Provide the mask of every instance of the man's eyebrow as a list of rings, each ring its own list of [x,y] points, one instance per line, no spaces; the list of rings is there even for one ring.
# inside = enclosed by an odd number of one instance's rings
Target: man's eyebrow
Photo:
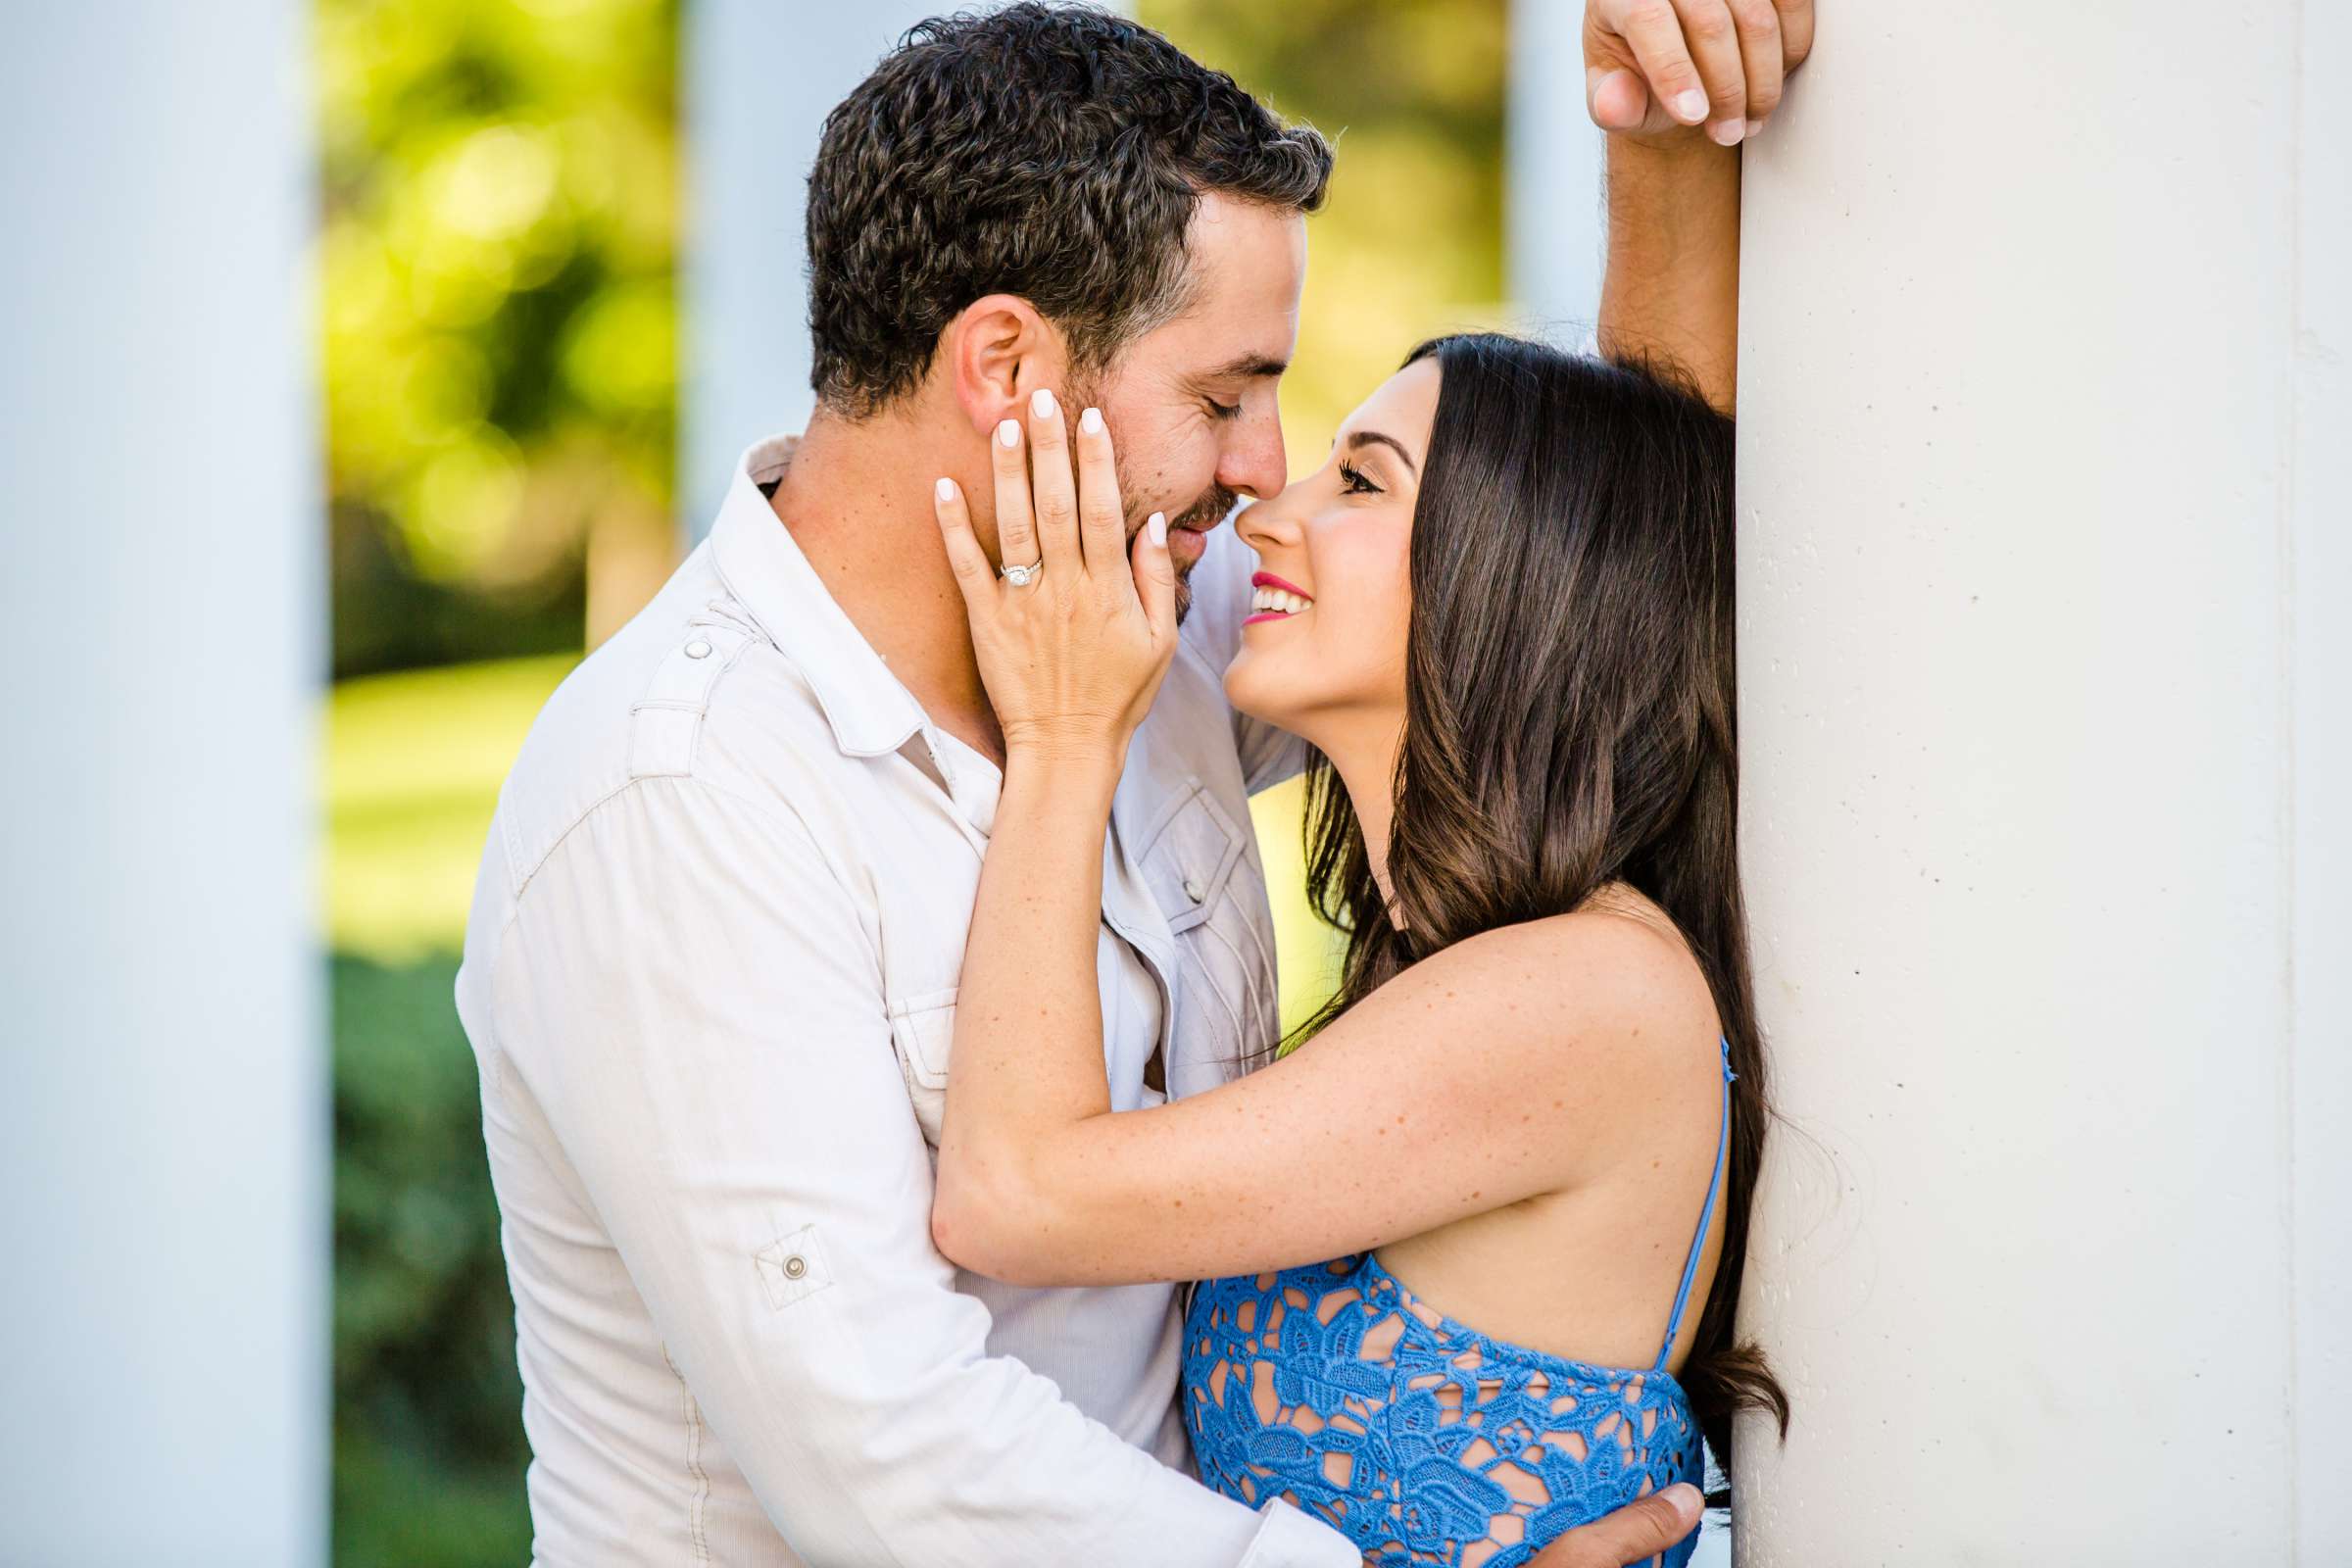
[[[1281,377],[1287,370],[1289,362],[1250,352],[1205,372],[1205,379],[1220,380]]]
[[[1417,468],[1412,458],[1403,445],[1391,436],[1379,432],[1358,430],[1350,433],[1346,442],[1348,449],[1352,451],[1369,444],[1385,445],[1394,451],[1404,464],[1409,473],[1417,473]]]

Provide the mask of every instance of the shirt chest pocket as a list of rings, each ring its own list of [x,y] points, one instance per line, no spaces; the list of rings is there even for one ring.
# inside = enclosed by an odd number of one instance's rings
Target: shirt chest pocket
[[[920,991],[887,1002],[893,1049],[907,1086],[909,1099],[926,1141],[935,1151],[939,1142],[947,1091],[955,1023],[957,987]]]
[[[1253,838],[1246,820],[1238,822],[1212,791],[1196,781],[1167,807],[1140,860],[1143,877],[1177,939],[1179,967],[1176,1026],[1180,1037],[1179,1057],[1188,1061],[1231,1063],[1258,1052],[1269,1043],[1279,1018],[1271,928]]]
[[[1207,789],[1196,783],[1173,803],[1142,858],[1142,872],[1173,933],[1183,934],[1210,917],[1244,855],[1244,836]]]

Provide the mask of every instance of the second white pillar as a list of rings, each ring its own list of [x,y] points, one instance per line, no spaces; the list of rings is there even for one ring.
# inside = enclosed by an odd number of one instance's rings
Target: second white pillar
[[[1761,1198],[1744,1308],[1796,1407],[1787,1446],[1750,1420],[1738,1443],[1740,1534],[1746,1563],[2340,1561],[2352,1540],[2310,1491],[2340,1486],[2351,1386],[2340,1331],[2298,1318],[2341,1292],[2351,1185],[2343,984],[2308,972],[2352,951],[2345,871],[2297,855],[2345,838],[2347,732],[2340,658],[2340,622],[2352,483],[2323,445],[2352,425],[2340,366],[2352,201],[2298,84],[2323,21],[2287,0],[2238,7],[2219,37],[2209,8],[2169,0],[2065,6],[1887,0],[1833,27],[1746,167],[1740,444],[1743,826],[1758,986],[1785,1115]]]

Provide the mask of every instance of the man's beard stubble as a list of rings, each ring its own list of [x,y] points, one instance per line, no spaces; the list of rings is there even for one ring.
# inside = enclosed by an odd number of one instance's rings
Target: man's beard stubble
[[[1219,524],[1240,503],[1239,493],[1213,481],[1211,486],[1182,512],[1170,514],[1166,520],[1171,533],[1181,528],[1206,533]],[[1195,562],[1184,563],[1176,571],[1176,605],[1177,618],[1180,624],[1190,611],[1192,597],[1189,579]],[[1138,517],[1127,525],[1126,536],[1130,550],[1144,520]],[[1133,493],[1129,475],[1121,470],[1118,475],[1122,496]],[[1124,471],[1125,466],[1121,461],[1117,466]]]
[[[1239,503],[1239,494],[1219,484],[1212,484],[1200,500],[1184,512],[1168,517],[1169,528],[1190,527],[1204,531],[1214,526],[1230,514]]]
[[[1233,512],[1241,500],[1237,492],[1213,481],[1189,507],[1167,514],[1168,529],[1191,528],[1204,533],[1214,527]],[[1114,470],[1122,499],[1140,493],[1125,451],[1114,452]],[[1179,624],[1185,617],[1191,607],[1190,573],[1194,563],[1187,563],[1176,570],[1176,608]],[[1083,399],[1075,407],[1101,406],[1101,389],[1091,386],[1073,387],[1073,393],[1083,392]],[[1148,515],[1137,515],[1125,525],[1125,542],[1131,554],[1134,541]]]

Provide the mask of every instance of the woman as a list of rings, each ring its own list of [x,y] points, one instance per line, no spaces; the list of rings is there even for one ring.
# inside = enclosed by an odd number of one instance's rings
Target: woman
[[[1037,514],[1046,568],[1042,585],[1000,585],[948,483],[939,510],[1008,754],[963,971],[933,1226],[943,1251],[974,1270],[1032,1286],[1201,1278],[1188,1310],[1183,1406],[1204,1482],[1254,1504],[1278,1494],[1347,1532],[1376,1563],[1519,1564],[1562,1531],[1701,1470],[1700,1432],[1727,1457],[1733,1409],[1749,1402],[1787,1419],[1782,1392],[1732,1325],[1766,1111],[1735,852],[1731,421],[1661,375],[1480,334],[1427,343],[1344,424],[1326,468],[1236,517],[1265,570],[1226,689],[1236,707],[1299,734],[1314,747],[1312,891],[1349,934],[1343,983],[1293,1052],[1220,1089],[1124,1115],[1107,1111],[1094,960],[1105,818],[1124,751],[1174,648],[1174,583],[1157,515],[1127,554],[1107,432],[1081,420],[1076,476],[999,449],[998,516]]]

